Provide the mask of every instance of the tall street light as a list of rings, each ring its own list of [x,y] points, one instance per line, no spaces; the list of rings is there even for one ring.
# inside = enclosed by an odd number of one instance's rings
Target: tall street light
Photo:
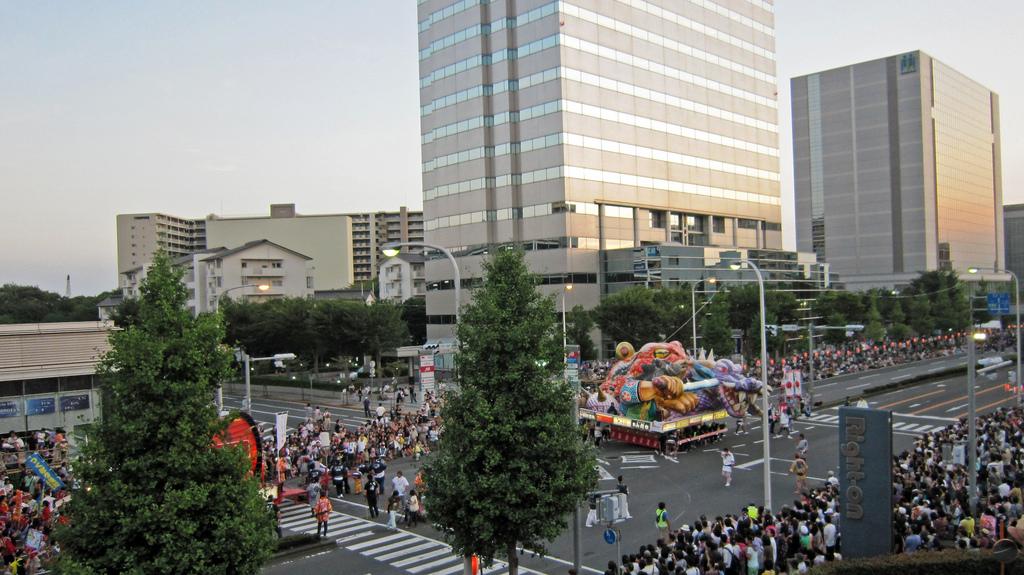
[[[758,266],[748,259],[733,260],[729,269],[739,270],[744,263],[754,271],[758,282],[760,311],[761,354],[762,398],[763,465],[764,497],[764,505],[766,510],[772,510],[770,440],[768,414],[769,409],[767,344],[765,324],[766,308],[765,302],[764,279],[761,271]]]
[[[260,292],[265,292],[271,289],[271,284],[262,283],[260,284],[245,284],[229,288],[221,293],[216,299],[216,309],[219,309],[221,303],[224,297],[230,292],[246,288],[255,288]]]
[[[398,255],[401,247],[422,247],[432,249],[439,251],[446,256],[453,266],[454,275],[455,326],[456,324],[456,330],[459,323],[460,313],[460,289],[461,279],[458,265],[452,253],[448,250],[440,246],[422,242],[409,241],[407,242],[390,242],[382,246],[382,253],[388,257],[394,257]]]
[[[1021,406],[1022,400],[1022,385],[1024,385],[1021,369],[1022,362],[1021,357],[1021,330],[1020,303],[1019,299],[1020,295],[1019,278],[1013,271],[1006,269],[972,267],[967,269],[970,274],[977,274],[981,271],[990,271],[994,273],[1007,273],[1013,278],[1014,284],[1014,296],[1016,319],[1016,344],[1017,366],[1014,383],[1016,391],[1017,404]]]
[[[574,567],[578,573],[581,568],[581,551],[580,522],[581,516],[578,504],[573,510],[572,523],[573,559]],[[573,289],[573,283],[566,284],[561,294],[563,349],[563,356],[566,352],[567,346],[566,294]],[[574,424],[578,427],[579,421],[579,412],[578,395],[574,389],[572,406]],[[567,369],[563,365],[563,380],[568,386],[568,374]]]

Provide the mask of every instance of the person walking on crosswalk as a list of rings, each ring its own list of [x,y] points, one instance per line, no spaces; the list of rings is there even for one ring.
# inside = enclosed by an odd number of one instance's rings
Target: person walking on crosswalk
[[[372,476],[369,476],[364,491],[367,503],[369,517],[372,519],[379,516],[378,501],[378,486]]]
[[[321,538],[321,529],[324,537],[327,535],[329,518],[333,508],[326,492],[321,492],[320,497],[315,506],[314,511],[317,522],[317,536]]]

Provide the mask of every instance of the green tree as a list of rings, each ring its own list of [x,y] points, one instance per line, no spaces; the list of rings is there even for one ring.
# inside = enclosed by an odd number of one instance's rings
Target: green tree
[[[907,303],[907,314],[909,318],[911,329],[919,336],[930,336],[935,324],[934,318],[931,313],[931,304],[927,295],[919,294],[909,299]]]
[[[835,345],[840,345],[846,342],[847,338],[844,330],[834,329],[825,331],[824,338],[827,343]],[[841,326],[845,326],[848,322],[846,317],[840,313],[834,312],[826,318],[826,325],[834,327]]]
[[[881,320],[881,315],[878,309],[877,297],[873,295],[869,298],[867,313],[867,323],[864,330],[864,335],[866,339],[878,342],[883,340],[885,336],[885,330]]]
[[[407,327],[409,334],[408,345],[421,345],[426,342],[427,324],[425,298],[419,297],[414,297],[406,300],[402,303],[402,308],[401,317]]]
[[[910,336],[911,331],[910,327],[905,324],[905,315],[903,311],[903,298],[893,298],[889,317],[891,322],[888,331],[889,337],[896,340],[903,340]]]
[[[590,332],[594,327],[594,321],[590,313],[580,305],[576,305],[567,313],[566,322],[567,339],[570,344],[580,345],[580,352],[582,360],[590,360],[597,358],[597,351],[593,341],[590,336]]]
[[[379,302],[365,308],[366,312],[365,323],[360,326],[362,348],[368,354],[375,357],[377,366],[381,366],[381,355],[383,351],[392,350],[408,342],[408,333],[406,323],[401,319],[402,308],[389,302]]]
[[[464,309],[458,329],[460,385],[448,398],[442,412],[446,427],[434,459],[426,465],[425,477],[430,493],[430,518],[459,555],[477,554],[487,565],[497,556],[509,561],[509,574],[518,574],[517,544],[537,550],[565,530],[567,517],[596,484],[594,451],[581,442],[577,426],[571,417],[574,393],[561,377],[563,366],[560,329],[556,325],[554,300],[541,296],[536,289],[537,281],[528,271],[521,251],[501,250],[484,263],[485,278],[482,286],[474,292],[473,302]]]
[[[716,295],[707,307],[708,313],[701,325],[701,347],[709,351],[713,351],[720,356],[730,356],[734,348],[732,330],[729,325],[729,305],[727,297],[721,297],[721,293]]]
[[[113,310],[111,314],[111,320],[117,326],[123,328],[130,326],[137,325],[139,321],[139,311],[140,307],[139,300],[135,298],[126,298],[117,306]]]
[[[593,318],[605,336],[616,342],[627,341],[638,347],[646,342],[660,341],[662,329],[661,311],[655,302],[653,291],[643,286],[633,286],[607,296],[593,309]]]
[[[24,286],[12,284],[0,285],[0,324],[52,322],[94,321],[98,319],[97,304],[104,299],[118,293],[117,291],[104,292],[95,296],[77,296],[69,298],[31,286]]]
[[[219,315],[204,314],[194,319],[185,307],[187,297],[180,271],[173,268],[165,253],[158,253],[142,285],[138,323],[110,336],[112,347],[100,364],[105,394],[103,416],[95,425],[74,470],[84,486],[64,508],[71,521],[55,535],[63,550],[61,561],[64,571],[80,573],[116,573],[255,574],[273,547],[273,526],[241,449],[212,447],[210,439],[224,428],[212,400],[216,385],[226,376],[232,355],[221,344],[224,333]]]
[[[362,340],[361,327],[365,323],[368,313],[366,305],[360,301],[338,300],[325,300],[319,302],[313,309],[311,319],[315,335],[319,341],[319,347],[330,357],[345,358],[358,355],[362,352]]]

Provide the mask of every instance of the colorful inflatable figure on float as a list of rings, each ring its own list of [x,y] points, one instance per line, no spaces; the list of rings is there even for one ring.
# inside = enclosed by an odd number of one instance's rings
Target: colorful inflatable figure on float
[[[598,413],[608,413],[612,406],[619,415],[633,420],[671,422],[697,414],[724,410],[732,417],[745,417],[748,413],[760,414],[758,401],[763,390],[759,380],[745,376],[740,367],[728,359],[714,359],[713,353],[709,355],[702,350],[699,358],[691,358],[678,341],[647,343],[636,352],[629,342],[619,343],[616,347],[617,362],[613,364],[599,390],[586,399],[584,407]]]

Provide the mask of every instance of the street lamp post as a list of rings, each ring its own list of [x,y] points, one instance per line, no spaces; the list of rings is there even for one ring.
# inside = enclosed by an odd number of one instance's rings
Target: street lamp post
[[[1022,377],[1021,367],[1022,363],[1021,354],[1021,328],[1020,305],[1019,299],[1020,295],[1019,279],[1016,273],[1008,269],[984,268],[984,270],[996,273],[1006,273],[1010,275],[1014,282],[1016,326],[1016,357],[1017,367],[1014,380],[1016,397],[1018,406],[1022,404],[1022,387],[1024,387],[1024,381]],[[972,274],[977,274],[982,268],[971,267],[967,271]]]
[[[385,256],[394,257],[398,255],[401,247],[422,247],[432,249],[439,251],[446,256],[452,264],[454,275],[455,326],[458,327],[460,315],[460,289],[461,279],[458,265],[452,253],[448,250],[440,246],[423,242],[407,241],[409,242],[389,242],[382,247],[382,252]]]
[[[274,361],[276,362],[295,359],[296,355],[293,353],[280,353],[272,356],[252,358],[243,350],[239,349],[236,352],[236,359],[243,361],[245,391],[245,395],[243,401],[242,410],[248,413],[251,409],[251,397],[250,362],[269,361]],[[221,402],[220,409],[223,410],[223,406]],[[222,398],[218,400],[222,402]]]
[[[229,288],[221,293],[215,300],[216,304],[216,309],[219,309],[221,302],[226,295],[232,291],[253,287],[257,288],[261,292],[267,292],[271,287],[271,285],[263,283],[265,284],[245,284]]]
[[[581,571],[581,548],[580,525],[581,516],[578,503],[573,509],[572,522],[573,563],[577,573]],[[563,357],[567,348],[566,294],[573,289],[573,284],[566,284],[561,294],[563,349]],[[579,419],[579,411],[578,396],[574,389],[572,405],[572,409],[574,426],[578,427]],[[568,385],[567,371],[563,364],[563,381]]]
[[[768,371],[767,346],[765,323],[766,309],[765,300],[764,279],[761,271],[758,266],[748,259],[740,259],[729,265],[731,269],[738,270],[743,263],[747,264],[755,273],[758,282],[760,311],[761,352],[762,398],[763,463],[764,499],[765,511],[772,510],[770,440],[768,414],[769,409],[768,386]]]

